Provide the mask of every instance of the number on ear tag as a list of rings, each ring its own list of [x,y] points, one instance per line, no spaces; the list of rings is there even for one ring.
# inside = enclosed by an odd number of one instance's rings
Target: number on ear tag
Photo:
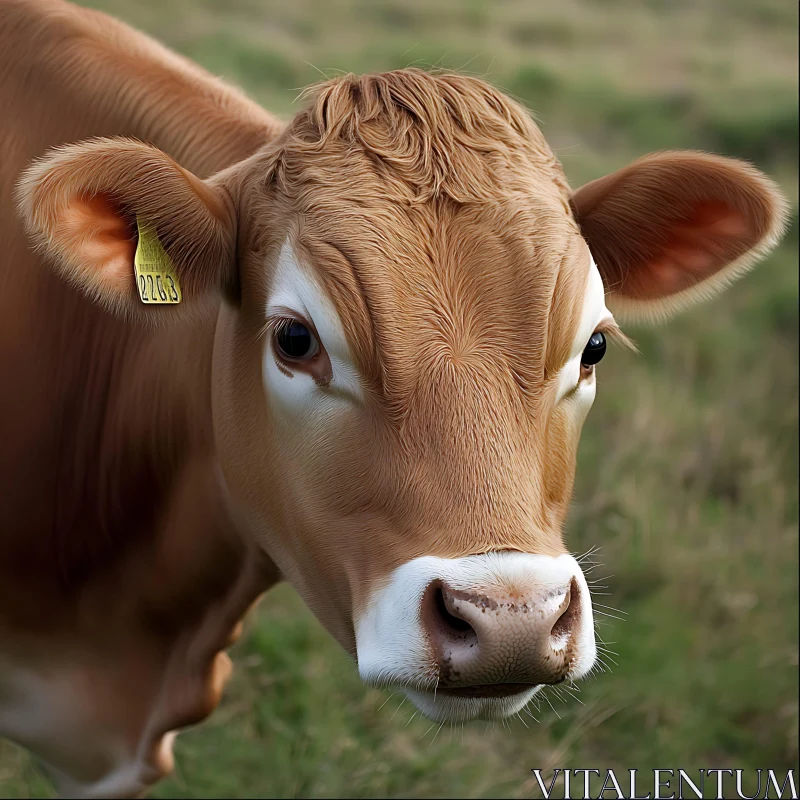
[[[177,275],[173,263],[161,244],[153,227],[137,219],[138,243],[134,259],[134,268],[137,287],[141,301],[147,304],[176,304],[181,302],[182,294]]]

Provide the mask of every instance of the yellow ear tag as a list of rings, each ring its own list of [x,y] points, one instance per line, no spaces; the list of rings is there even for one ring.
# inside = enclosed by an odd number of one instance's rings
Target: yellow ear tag
[[[176,304],[182,301],[182,293],[173,263],[161,244],[153,227],[137,219],[138,243],[134,259],[134,268],[137,286],[141,301],[146,304]]]

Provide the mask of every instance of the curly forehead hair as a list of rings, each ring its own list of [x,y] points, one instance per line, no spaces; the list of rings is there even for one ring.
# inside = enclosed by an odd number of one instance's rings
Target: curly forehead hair
[[[313,98],[310,106],[296,116],[281,138],[281,149],[276,167],[291,173],[310,156],[323,150],[351,151],[355,148],[367,156],[380,176],[405,184],[407,199],[414,204],[446,197],[460,204],[494,200],[500,188],[505,192],[514,191],[514,173],[523,159],[555,183],[565,201],[570,193],[561,165],[526,110],[482,80],[468,76],[410,68],[381,74],[362,76],[347,74],[309,88],[305,93]]]

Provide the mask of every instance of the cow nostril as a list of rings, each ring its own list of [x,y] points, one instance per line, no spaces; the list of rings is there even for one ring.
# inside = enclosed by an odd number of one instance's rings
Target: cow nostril
[[[437,614],[441,623],[455,633],[461,635],[474,630],[468,622],[460,617],[455,615],[448,610],[444,595],[443,589],[440,585],[434,592],[434,601]]]
[[[458,642],[462,644],[469,642],[472,646],[477,640],[477,635],[472,625],[458,613],[457,603],[448,602],[447,590],[440,581],[436,581],[429,586],[423,599],[422,612],[425,625],[434,641],[441,645],[448,641],[453,643]]]
[[[580,615],[580,589],[574,576],[570,582],[565,599],[562,603],[565,607],[553,626],[550,633],[551,638],[558,640],[567,637],[573,630],[577,626]]]

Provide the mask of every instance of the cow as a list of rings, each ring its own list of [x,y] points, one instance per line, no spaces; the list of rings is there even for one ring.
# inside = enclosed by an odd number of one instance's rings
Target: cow
[[[0,191],[2,200],[0,268],[0,733],[31,750],[64,792],[76,796],[136,796],[171,770],[175,732],[211,714],[232,668],[226,652],[258,597],[279,581],[289,581],[330,634],[354,657],[365,684],[402,690],[428,717],[442,722],[505,717],[521,710],[542,685],[580,680],[597,658],[587,579],[563,540],[580,430],[595,396],[597,365],[626,318],[656,321],[719,291],[775,246],[786,224],[787,204],[772,180],[742,161],[696,151],[656,152],[574,191],[538,127],[519,104],[475,76],[407,69],[363,76],[343,75],[314,86],[303,108],[285,124],[204,70],[102,13],[57,0],[0,0]]]

